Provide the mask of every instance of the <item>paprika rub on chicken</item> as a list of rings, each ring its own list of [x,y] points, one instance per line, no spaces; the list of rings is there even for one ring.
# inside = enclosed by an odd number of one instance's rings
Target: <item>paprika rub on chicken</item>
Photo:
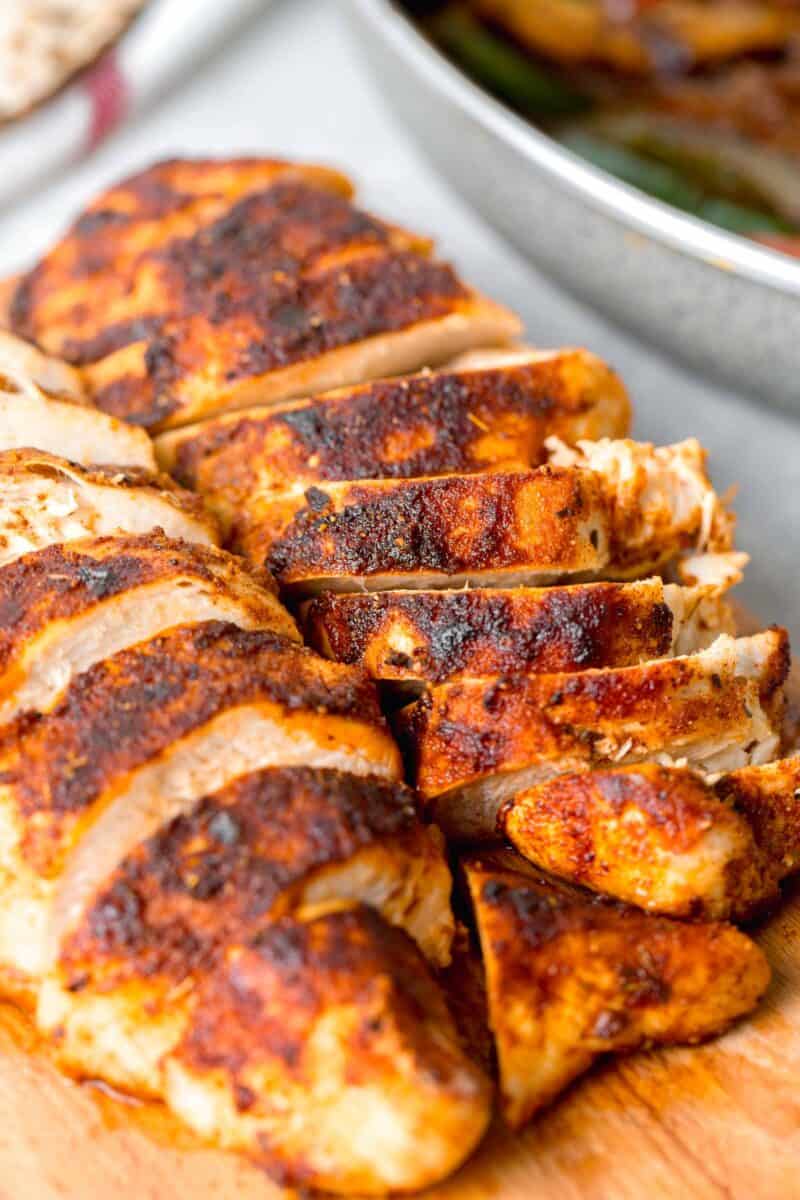
[[[450,266],[431,257],[431,242],[353,207],[349,182],[336,171],[270,160],[176,161],[150,167],[97,198],[53,249],[16,286],[9,302],[10,329],[80,368],[91,399],[103,411],[154,431],[180,426],[223,411],[285,399],[439,363],[472,348],[506,344],[521,332],[517,317],[464,285]]]

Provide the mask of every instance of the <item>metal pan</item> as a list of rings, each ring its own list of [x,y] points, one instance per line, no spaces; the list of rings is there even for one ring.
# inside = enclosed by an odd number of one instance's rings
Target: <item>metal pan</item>
[[[389,0],[347,0],[352,23],[383,95],[413,132],[435,166],[486,219],[541,268],[584,299],[671,354],[741,390],[749,391],[800,414],[800,263],[686,215],[614,179],[563,148],[476,86],[441,54]]]

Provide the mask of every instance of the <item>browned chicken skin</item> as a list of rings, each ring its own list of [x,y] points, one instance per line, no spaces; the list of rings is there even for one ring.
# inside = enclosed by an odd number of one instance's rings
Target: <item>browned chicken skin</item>
[[[75,300],[68,287],[114,261],[124,261],[168,243],[174,236],[187,236],[226,211],[233,200],[272,186],[277,180],[300,182],[348,199],[352,196],[352,184],[344,174],[330,168],[263,158],[234,158],[226,159],[174,159],[156,163],[120,181],[98,195],[88,204],[69,232],[52,248],[26,290],[35,309],[49,321],[71,309]]]
[[[364,481],[310,489],[301,501],[273,505],[273,517],[249,533],[242,548],[249,560],[268,566],[283,587],[299,593],[314,593],[328,587],[340,590],[378,589],[396,586],[457,586],[462,583],[544,581],[575,573],[597,572],[607,563],[610,517],[605,491],[592,473],[545,467],[533,472],[485,474],[404,481]]]
[[[143,253],[161,250],[176,238],[185,239],[220,217],[242,197],[270,188],[277,182],[303,184],[349,200],[353,187],[345,176],[329,169],[268,159],[196,160],[170,160],[153,165],[121,181],[96,197],[33,271],[18,280],[8,302],[7,321],[20,335],[60,353],[60,344],[68,335],[70,317],[85,295],[87,279],[104,279],[115,263],[134,263]],[[107,285],[119,295],[123,289],[121,280]],[[93,311],[103,312],[100,302]]]
[[[604,1053],[634,1050],[643,1044],[697,1042],[720,1032],[754,1007],[769,983],[770,969],[760,949],[740,932],[725,924],[688,924],[644,914],[640,910],[593,896],[533,870],[511,853],[466,858],[463,867],[477,925],[486,972],[489,1015],[497,1049],[502,1110],[507,1123],[517,1129]]]
[[[759,850],[776,875],[781,879],[800,868],[800,754],[758,767],[743,768],[721,778],[715,788],[718,795],[743,815],[752,831]]]
[[[248,631],[217,621],[172,630],[97,664],[74,681],[57,707],[45,715],[26,713],[1,731],[0,850],[4,891],[0,919],[0,963],[14,973],[36,977],[47,957],[47,921],[68,928],[115,865],[141,841],[208,791],[249,770],[272,765],[308,764],[397,779],[401,767],[371,684],[357,670],[328,663],[280,635],[266,631]]]
[[[380,779],[305,768],[281,768],[242,775],[158,829],[106,874],[79,917],[53,943],[54,972],[39,993],[39,1024],[57,1032],[61,1061],[81,1071],[97,1072],[119,1085],[158,1094],[163,1085],[160,1062],[173,1021],[175,995],[187,996],[232,944],[241,944],[279,917],[353,903],[371,904],[391,923],[404,928],[439,967],[449,961],[454,924],[450,908],[450,875],[438,830],[420,825],[410,790]],[[86,1039],[93,1024],[104,1031],[91,1046]],[[124,1031],[139,1028],[143,1033],[129,1038]]]
[[[706,476],[704,451],[694,439],[667,448],[607,438],[570,447],[555,437],[547,441],[549,462],[535,470],[330,483],[254,505],[252,519],[243,520],[239,548],[252,561],[268,565],[283,586],[297,592],[368,590],[405,587],[552,583],[560,579],[639,577],[691,550],[726,552],[731,550],[733,519]]]
[[[442,361],[477,345],[504,344],[520,331],[514,316],[464,286],[449,266],[431,259],[429,242],[353,208],[337,175],[287,164],[240,162],[162,164],[121,184],[79,219],[63,241],[18,285],[9,310],[13,330],[82,367],[93,401],[104,411],[154,430],[185,424],[223,410],[282,399]],[[180,190],[183,176],[190,178],[189,195]]]
[[[139,975],[162,976],[173,984],[210,960],[233,936],[243,937],[248,928],[301,907],[339,899],[365,900],[371,881],[385,918],[405,927],[436,965],[448,964],[454,923],[449,909],[450,884],[439,831],[418,821],[413,792],[404,785],[379,778],[301,767],[268,769],[241,776],[213,795],[200,798],[189,812],[173,819],[129,854],[107,877],[77,929],[66,935],[58,960],[66,982],[77,978],[103,989]],[[348,894],[347,885],[358,887],[360,894]]]
[[[453,930],[449,873],[437,831],[419,825],[411,794],[404,786],[332,772],[298,768],[247,774],[197,804],[134,850],[108,878],[80,924],[61,941],[57,969],[40,990],[39,1027],[52,1034],[64,1065],[167,1100],[197,1131],[250,1154],[285,1182],[372,1193],[421,1187],[457,1166],[483,1132],[489,1116],[489,1084],[465,1057],[437,986],[403,928],[439,963],[447,962]],[[421,1135],[423,1123],[429,1126],[416,1154],[409,1153],[409,1138]],[[292,1050],[295,1035],[306,1046],[301,1058]],[[271,974],[256,971],[262,954]]]

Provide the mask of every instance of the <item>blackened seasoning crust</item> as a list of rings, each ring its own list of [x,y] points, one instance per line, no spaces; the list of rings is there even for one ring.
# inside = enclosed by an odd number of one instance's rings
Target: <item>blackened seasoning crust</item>
[[[23,850],[38,869],[46,871],[72,836],[83,813],[118,780],[227,708],[263,699],[278,705],[289,713],[307,710],[315,714],[350,715],[385,728],[373,687],[359,671],[330,664],[276,633],[245,631],[226,623],[212,621],[179,628],[113,656],[76,678],[56,709],[44,716],[25,714],[4,729],[0,738],[0,780],[11,790],[20,815],[27,823]]]
[[[533,467],[545,460],[544,439],[554,434],[571,443],[578,438],[619,437],[627,431],[628,404],[621,383],[605,364],[583,350],[565,350],[551,355],[490,365],[499,352],[484,354],[487,366],[422,373],[325,394],[315,399],[215,419],[181,433],[165,436],[158,450],[166,466],[181,482],[202,492],[231,520],[240,503],[258,504],[258,500],[300,484],[369,478],[405,478],[507,467]]]
[[[328,593],[310,601],[303,616],[307,635],[317,648],[338,661],[363,664],[373,677],[384,680],[426,680],[437,683],[462,675],[478,675],[518,671],[557,672],[612,666],[625,666],[669,653],[673,620],[659,580],[630,585],[603,583],[541,589],[481,589],[377,593],[365,595]]]
[[[179,424],[257,399],[259,388],[271,401],[310,390],[297,374],[287,378],[287,369],[309,363],[308,384],[312,382],[316,360],[325,361],[328,378],[360,379],[370,372],[355,348],[371,338],[429,327],[455,314],[465,318],[451,353],[483,340],[496,344],[515,334],[518,324],[508,313],[473,295],[447,265],[431,260],[428,240],[389,225],[352,205],[340,175],[320,169],[248,160],[225,163],[174,163],[154,168],[106,194],[19,286],[11,306],[13,329],[86,370],[85,380],[98,408],[147,428]],[[410,341],[400,366],[420,367],[432,351],[420,350],[417,362]],[[352,364],[331,365],[326,355],[353,346]],[[470,338],[472,316],[480,329]]]
[[[608,502],[595,474],[543,467],[534,472],[444,477],[440,479],[329,485],[330,509],[303,508],[280,534],[265,528],[250,531],[243,548],[252,561],[264,562],[282,583],[293,584],[311,576],[340,575],[365,576],[433,572],[445,575],[519,567],[558,573],[595,566],[600,552],[589,544],[589,525],[605,524]]]
[[[119,866],[59,955],[62,972],[107,987],[143,975],[180,979],[205,965],[234,938],[244,939],[275,916],[277,904],[289,905],[293,891],[313,873],[345,863],[365,847],[395,844],[412,855],[421,832],[411,791],[400,784],[329,770],[286,768],[253,772],[197,802],[189,813],[175,819],[138,847]]]

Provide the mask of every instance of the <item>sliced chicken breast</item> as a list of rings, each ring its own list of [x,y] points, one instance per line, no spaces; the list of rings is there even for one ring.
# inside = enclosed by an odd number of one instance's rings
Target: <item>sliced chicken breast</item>
[[[0,565],[51,544],[119,533],[137,534],[160,530],[169,537],[211,545],[217,542],[217,526],[198,498],[176,486],[168,478],[141,471],[99,467],[86,468],[40,450],[0,451]]]
[[[221,1145],[248,1153],[280,1182],[342,1194],[377,1195],[421,1189],[449,1175],[468,1157],[485,1132],[491,1113],[489,1084],[484,1074],[465,1054],[441,992],[414,943],[367,908],[327,913],[305,923],[285,919],[267,928],[247,945],[229,948],[223,963],[201,988],[181,1042],[165,1061],[167,1103],[193,1128]]]
[[[69,336],[69,326],[79,320],[81,299],[87,299],[87,282],[111,287],[109,276],[115,264],[136,262],[143,253],[163,250],[173,239],[189,237],[228,211],[239,199],[281,183],[301,183],[349,199],[354,192],[348,177],[330,168],[266,158],[230,158],[226,159],[175,159],[158,162],[124,179],[95,197],[34,269],[18,279],[8,304],[5,323],[23,336],[60,355]],[[102,311],[102,304],[96,296],[87,319]],[[124,289],[125,281],[120,278],[116,294]]]
[[[454,928],[450,902],[451,879],[439,830],[419,823],[412,793],[402,785],[340,772],[292,768],[267,770],[243,776],[213,795],[206,796],[133,850],[105,880],[78,926],[61,942],[54,974],[43,984],[38,1003],[38,1028],[48,1035],[56,1033],[60,1062],[72,1069],[136,1091],[159,1095],[163,1088],[163,1056],[172,1048],[173,1008],[176,993],[186,996],[233,944],[241,944],[282,916],[355,902],[374,906],[390,923],[406,929],[436,966],[448,964]]]
[[[603,481],[613,508],[614,541],[611,554],[615,570],[623,574],[629,564],[635,569],[640,561],[648,556],[657,561],[674,558],[679,552],[731,552],[735,519],[722,500],[716,495],[706,470],[707,453],[696,439],[661,447],[628,439],[581,442],[575,447],[569,447],[555,437],[547,441],[551,464],[564,468],[580,467],[597,473]]]
[[[293,593],[315,593],[327,589],[348,591],[491,584],[544,583],[575,574],[601,573],[609,562],[610,509],[602,484],[592,471],[543,468],[530,472],[475,475],[401,481],[363,481],[309,489],[303,501],[272,505],[273,517],[250,530],[240,547],[251,561],[267,565],[282,585]]]
[[[517,351],[496,350],[468,356],[464,367],[453,364],[438,371],[385,380],[271,408],[262,407],[219,417],[190,428],[162,435],[157,442],[158,461],[184,485],[199,490],[235,540],[242,513],[251,524],[257,521],[260,507],[286,494],[301,497],[308,488],[332,481],[423,476],[537,466],[547,458],[543,439],[554,433],[570,444],[581,438],[624,437],[631,417],[627,395],[616,374],[599,359],[583,350],[539,351],[528,349]]]
[[[447,835],[459,837],[490,836],[496,831],[499,808],[505,799],[557,775],[596,766],[682,760],[708,775],[770,760],[779,747],[784,683],[790,663],[786,631],[772,630],[749,638],[720,637],[709,648],[693,656],[654,661],[638,666],[552,675],[507,675],[461,680],[440,685],[398,714],[397,725],[405,746],[412,779]]]
[[[9,393],[30,391],[42,393],[46,397],[88,406],[86,392],[79,372],[61,359],[49,356],[31,343],[0,329],[0,389]]]
[[[270,629],[295,641],[301,640],[293,619],[274,596],[274,585],[266,573],[245,569],[239,559],[214,548],[173,540],[157,532],[141,535],[122,535],[52,545],[17,559],[0,570],[0,725],[26,710],[49,711],[73,678],[108,657],[179,625],[210,620],[228,621],[246,629]]]
[[[730,608],[716,587],[683,588],[654,578],[632,583],[600,583],[544,588],[402,591],[362,594],[326,593],[304,604],[302,616],[307,639],[320,652],[336,661],[362,664],[373,678],[408,688],[460,678],[510,672],[566,672],[613,666],[627,666],[663,656],[693,653],[709,645],[722,632],[734,632]]]
[[[730,552],[734,521],[712,487],[705,470],[705,453],[695,440],[661,448],[629,441],[582,442],[577,450],[549,437],[550,464],[528,472],[326,484],[308,488],[302,496],[286,495],[240,515],[238,547],[253,561],[268,564],[285,586],[301,591],[348,590],[455,585],[462,583],[549,583],[572,576],[622,579],[640,576],[688,552]]]
[[[155,457],[151,441],[145,432],[91,407],[86,400],[79,374],[65,363],[46,357],[26,342],[0,331],[0,450],[35,447],[86,465],[99,464],[132,467],[155,471]]]
[[[93,402],[103,411],[154,430],[180,426],[226,410],[267,403],[439,363],[472,347],[504,344],[521,332],[517,317],[463,285],[450,266],[430,258],[430,242],[355,209],[338,189],[303,176],[301,171],[278,172],[258,191],[250,187],[255,168],[245,165],[246,188],[228,187],[227,205],[191,210],[191,220],[175,220],[171,199],[160,230],[145,207],[143,218],[127,213],[123,239],[98,237],[90,214],[88,236],[83,238],[80,219],[66,238],[78,253],[93,242],[92,271],[82,280],[73,277],[55,313],[51,293],[64,282],[59,248],[21,281],[10,307],[14,330],[82,367]],[[122,192],[146,193],[158,184],[145,173],[122,185]],[[232,162],[227,173],[235,178],[240,168]],[[137,240],[136,221],[144,224]]]
[[[716,794],[743,815],[752,831],[757,845],[776,881],[784,878],[800,869],[800,755],[767,764],[742,768],[723,777],[715,785]]]
[[[556,876],[653,911],[670,915],[742,920],[776,899],[780,881],[800,868],[800,757],[734,771],[711,785],[687,769],[646,764],[559,776],[508,798],[499,815],[498,830],[525,858]]]
[[[721,923],[686,923],[642,913],[639,909],[599,898],[534,871],[511,854],[468,858],[463,864],[480,940],[486,974],[489,1014],[497,1051],[502,1112],[508,1124],[517,1129],[550,1102],[600,1055],[634,1050],[647,1044],[695,1043],[721,1032],[755,1006],[769,983],[770,969],[762,951],[740,931]]]
[[[616,9],[602,0],[480,0],[473,0],[473,7],[533,51],[547,55],[567,65],[599,64],[640,75],[687,68],[695,64],[712,64],[747,53],[780,50],[800,28],[800,15],[788,4],[767,0],[635,0]]]
[[[356,669],[329,663],[278,634],[211,622],[176,629],[114,655],[76,678],[52,713],[26,714],[0,732],[0,964],[24,980],[38,977],[64,932],[71,929],[115,866],[142,841],[205,794],[218,790],[240,774],[270,766],[309,765],[397,779],[402,774],[398,752],[384,722],[372,684]]]
[[[499,815],[498,829],[527,860],[557,876],[651,911],[674,916],[726,919],[745,916],[775,896],[779,875],[759,850],[746,816],[721,800],[710,785],[688,769],[645,763],[635,766],[603,769],[559,776],[517,793],[506,801]]]

